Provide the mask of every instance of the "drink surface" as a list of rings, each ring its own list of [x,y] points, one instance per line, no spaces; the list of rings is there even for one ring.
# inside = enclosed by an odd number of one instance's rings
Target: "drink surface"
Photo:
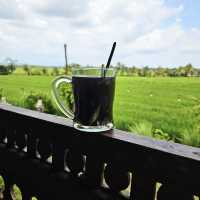
[[[108,123],[113,121],[113,113],[112,115],[113,108],[113,104],[115,89],[115,78],[113,77],[95,77],[77,76],[73,76],[72,79],[73,92],[74,96],[75,106],[75,117],[74,121],[79,123],[85,126],[95,126],[104,125]]]

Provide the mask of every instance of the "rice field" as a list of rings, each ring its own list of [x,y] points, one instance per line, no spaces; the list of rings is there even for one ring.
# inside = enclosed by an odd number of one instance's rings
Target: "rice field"
[[[166,77],[162,78],[156,77],[157,78],[137,77],[117,77],[114,107],[114,120],[117,128],[130,131],[149,136],[160,136],[157,138],[171,140],[195,146],[200,146],[200,128],[199,124],[200,109],[198,111],[198,104],[200,108],[200,92],[199,94],[200,85],[200,78],[172,78]],[[50,76],[35,76],[17,75],[0,76],[0,88],[3,88],[3,94],[9,102],[13,103],[21,101],[25,93],[36,92],[44,93],[51,97],[50,93],[51,89],[51,82],[54,77]]]

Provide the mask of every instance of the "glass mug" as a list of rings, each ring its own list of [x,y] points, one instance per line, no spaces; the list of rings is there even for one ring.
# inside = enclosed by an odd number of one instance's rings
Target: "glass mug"
[[[109,130],[113,128],[113,106],[115,90],[115,85],[116,69],[112,68],[105,69],[103,68],[72,68],[72,77],[60,76],[55,79],[52,84],[52,92],[56,103],[60,110],[69,118],[73,120],[73,125],[76,129],[87,132],[100,132]],[[64,84],[72,84],[72,93],[74,98],[73,109],[70,109],[68,105],[67,107],[62,100],[59,95],[59,85]]]

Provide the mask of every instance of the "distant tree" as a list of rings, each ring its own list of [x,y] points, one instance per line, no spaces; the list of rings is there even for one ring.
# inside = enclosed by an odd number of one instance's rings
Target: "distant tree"
[[[5,59],[5,61],[8,65],[8,69],[10,73],[14,73],[12,72],[16,69],[16,65],[17,61],[16,59],[9,58],[9,57]]]
[[[131,75],[127,72],[129,72],[127,67],[124,66],[126,65],[122,66],[121,70],[120,68],[121,74],[123,76]]]
[[[188,63],[190,64],[188,64],[184,67],[185,69],[185,76],[187,76],[188,77],[193,75],[194,70],[192,64]]]
[[[153,69],[149,68],[147,72],[146,71],[146,76],[149,77],[154,77],[155,75],[155,73]]]
[[[159,67],[155,69],[155,75],[157,76],[161,76],[162,77],[167,76],[167,72],[166,69],[167,68]]]
[[[117,62],[116,67],[117,69],[121,69],[122,67],[121,68],[121,63],[119,62]]]
[[[47,75],[47,70],[44,66],[44,68],[42,68],[42,71],[43,75]]]
[[[26,64],[24,66],[23,64],[23,69],[27,75],[31,75],[31,71],[30,67]]]
[[[79,68],[81,65],[77,63],[71,63],[69,66],[72,68]],[[89,67],[89,66],[88,65],[88,67]]]
[[[59,74],[59,69],[56,67],[54,67],[52,73],[50,73],[54,76],[58,76]]]
[[[42,70],[41,69],[37,67],[33,67],[31,71],[31,75],[42,75]]]
[[[0,65],[0,75],[8,75],[10,73],[8,67],[3,65]]]
[[[118,61],[115,67],[119,70],[118,74],[119,72],[119,75],[124,76],[130,76],[131,74],[131,72],[130,72],[128,67],[124,64],[119,62]]]
[[[176,75],[176,68],[169,68],[171,69],[167,69],[167,75],[171,77],[175,77]]]
[[[144,76],[144,72],[143,68],[139,68],[138,71],[138,75],[140,76]]]
[[[197,68],[193,68],[193,76],[199,76],[199,70]]]
[[[197,76],[199,76],[200,78],[200,69],[196,69]]]
[[[118,69],[122,69],[127,67],[123,64],[124,63],[119,62],[118,61],[115,67]]]
[[[130,69],[132,76],[138,76],[138,69],[134,66],[133,65]]]
[[[148,66],[145,66],[143,69],[143,76],[146,76],[144,77],[148,76],[149,70],[150,70]]]
[[[177,68],[176,69],[176,76],[186,76],[185,67],[181,66]]]

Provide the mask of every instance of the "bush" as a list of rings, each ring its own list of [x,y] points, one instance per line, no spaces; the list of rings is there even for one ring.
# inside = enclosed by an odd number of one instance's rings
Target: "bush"
[[[31,68],[27,65],[25,64],[23,67],[24,72],[25,71],[27,75],[31,75]]]
[[[48,72],[46,68],[44,68],[46,67],[42,68],[42,71],[43,75],[48,75]]]
[[[164,132],[160,129],[155,129],[153,132],[153,137],[157,139],[166,140],[168,141],[171,140],[173,139],[169,136],[169,134]]]
[[[42,71],[40,69],[36,68],[32,68],[31,73],[31,75],[42,75]]]
[[[9,73],[9,68],[3,65],[0,65],[0,75],[8,75]]]
[[[36,110],[36,103],[37,103],[39,99],[41,99],[44,106],[44,112],[47,113],[52,114],[56,114],[58,113],[54,106],[53,105],[52,101],[51,100],[47,95],[39,93],[30,93],[30,94],[25,96],[24,98],[23,107],[34,110]]]
[[[54,67],[51,73],[52,76],[57,76],[61,73],[59,73],[59,69],[56,67]]]
[[[69,109],[73,110],[74,100],[72,92],[72,86],[68,84],[67,86],[64,82],[64,84],[60,84],[60,87],[58,88],[59,94],[59,96],[64,103],[66,107],[69,107]]]
[[[179,139],[180,143],[192,146],[199,147],[200,147],[200,127],[192,127],[194,128],[184,130]]]
[[[178,137],[178,142],[182,143],[183,144],[199,147],[200,147],[200,98],[194,97],[192,96],[187,98],[192,102],[191,106],[188,107],[188,116],[191,116],[192,119],[194,119],[192,125],[189,127],[183,130],[180,134],[179,139]]]
[[[153,127],[152,123],[145,120],[137,123],[133,123],[133,125],[129,127],[129,129],[132,133],[133,132],[143,135],[148,136],[152,136],[153,131]]]
[[[168,140],[166,141],[172,140],[172,139],[169,134],[164,132],[160,129],[153,128],[153,124],[150,122],[145,120],[137,123],[133,123],[135,124],[131,126],[129,126],[129,131],[134,132],[138,134],[146,136],[153,137],[157,139],[164,140]]]
[[[125,121],[122,119],[119,120],[119,119],[115,121],[114,120],[115,127],[118,129],[126,131],[130,131],[130,126],[131,126],[129,122],[127,121]]]

